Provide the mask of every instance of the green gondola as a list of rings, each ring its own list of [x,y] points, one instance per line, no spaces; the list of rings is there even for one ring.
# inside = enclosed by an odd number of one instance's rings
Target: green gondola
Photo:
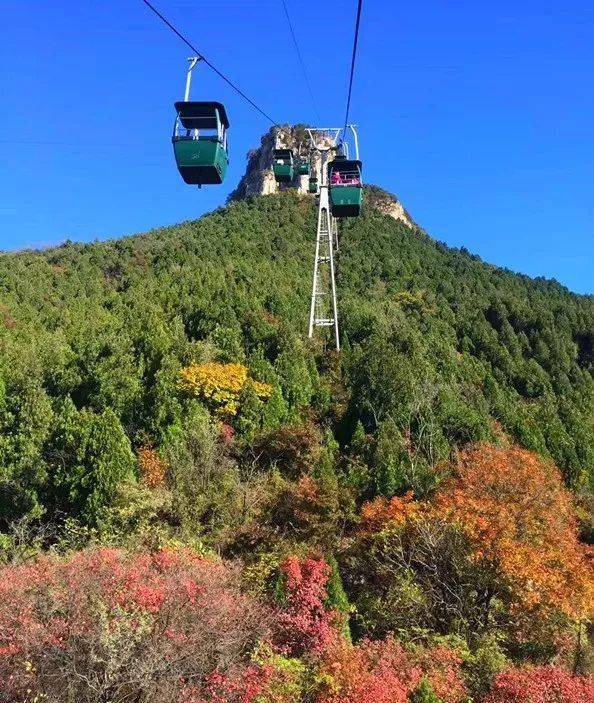
[[[177,113],[172,140],[177,167],[184,181],[193,185],[220,184],[224,181],[229,161],[228,155],[227,132],[229,123],[224,106],[217,102],[204,102],[180,101],[175,103]]]
[[[308,192],[314,194],[318,193],[318,182],[317,177],[313,176],[309,178],[308,191]]]
[[[339,156],[328,164],[328,177],[331,212],[334,217],[354,217],[360,215],[363,198],[363,190],[361,176],[362,162],[358,160],[352,160]]]
[[[293,181],[295,173],[294,158],[293,151],[290,149],[273,149],[273,171],[275,179],[278,183],[289,183]]]
[[[301,158],[299,162],[297,169],[298,175],[302,176],[311,174],[310,173],[310,166],[309,162],[305,159]]]

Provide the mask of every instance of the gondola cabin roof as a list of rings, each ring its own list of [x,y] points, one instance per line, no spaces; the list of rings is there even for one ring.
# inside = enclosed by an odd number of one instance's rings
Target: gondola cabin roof
[[[362,170],[362,162],[359,160],[352,160],[344,158],[339,157],[328,163],[327,170],[328,168],[328,174],[331,174],[334,169],[346,172],[359,171],[359,174]]]
[[[220,121],[226,130],[229,128],[229,122],[225,108],[220,102],[214,102],[179,101],[175,103],[175,108],[178,113],[181,123],[185,129],[217,129],[217,121],[216,112],[218,111]]]
[[[273,153],[274,158],[287,159],[292,159],[293,157],[293,150],[291,149],[275,149],[274,148]]]

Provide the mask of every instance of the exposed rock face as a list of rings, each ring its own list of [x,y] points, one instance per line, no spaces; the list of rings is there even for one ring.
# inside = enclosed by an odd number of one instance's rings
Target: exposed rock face
[[[396,220],[400,221],[411,228],[417,225],[408,212],[396,197],[392,194],[374,185],[368,185],[365,189],[365,203],[373,207]]]
[[[274,148],[291,148],[298,154],[300,147],[305,156],[309,147],[309,137],[304,127],[283,125],[278,132],[278,141],[277,137],[277,129],[273,127],[262,137],[260,147],[251,151],[247,155],[248,164],[244,175],[236,188],[229,197],[230,200],[242,199],[254,195],[266,195],[274,193],[285,188],[297,189],[302,194],[307,193],[308,185],[308,176],[296,176],[294,182],[290,184],[278,184],[275,180],[272,170]]]
[[[247,168],[237,187],[229,196],[229,200],[238,200],[255,195],[266,195],[275,193],[286,188],[295,189],[301,194],[308,195],[308,176],[296,176],[292,184],[278,184],[272,173],[274,147],[293,149],[295,154],[301,152],[304,156],[309,153],[310,137],[304,125],[283,125],[279,130],[273,127],[262,137],[260,147],[247,153]],[[365,204],[376,208],[381,212],[411,227],[416,224],[395,196],[380,188],[371,185],[365,187]],[[310,163],[320,182],[321,178],[321,157],[315,153]],[[333,146],[329,137],[327,142],[322,139],[319,146],[328,147]]]

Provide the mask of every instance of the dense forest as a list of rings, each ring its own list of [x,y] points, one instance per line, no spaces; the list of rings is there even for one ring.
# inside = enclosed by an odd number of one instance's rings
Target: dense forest
[[[0,619],[0,702],[311,703],[592,703],[594,694],[594,297],[575,295],[554,281],[534,279],[486,264],[465,250],[455,250],[367,205],[361,218],[341,223],[338,271],[341,353],[322,337],[306,339],[316,214],[312,199],[285,192],[232,203],[198,220],[117,240],[0,255]],[[383,193],[368,186],[368,203]]]

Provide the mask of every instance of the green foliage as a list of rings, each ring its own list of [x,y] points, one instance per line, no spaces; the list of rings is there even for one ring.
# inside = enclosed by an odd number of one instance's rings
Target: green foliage
[[[409,697],[411,703],[444,703],[435,693],[432,685],[426,677],[423,677],[415,689]]]
[[[262,648],[256,655],[254,661],[269,668],[273,672],[264,691],[257,696],[257,703],[300,703],[305,699],[307,690],[312,687],[312,673],[302,661],[297,658],[287,657],[269,650],[266,646]]]
[[[315,369],[309,364],[303,343],[299,342],[281,350],[274,364],[284,396],[292,410],[297,410],[310,403],[314,390],[314,380],[311,376],[315,374]]]
[[[153,548],[163,547],[170,537],[169,523],[170,523],[172,497],[170,493],[162,489],[151,490],[136,482],[126,482],[120,484],[111,504],[102,511],[99,524],[99,536],[104,543],[112,542],[119,545],[132,542],[134,546],[140,542]]]
[[[39,503],[38,490],[46,478],[45,466],[43,460],[43,446],[49,432],[53,417],[50,398],[37,381],[25,379],[11,388],[6,386],[0,376],[0,527],[6,528],[11,522],[26,517],[39,517],[43,512],[43,506]]]
[[[57,411],[55,426],[45,448],[45,453],[51,485],[51,498],[54,512],[80,518],[85,524],[95,525],[100,517],[101,511],[113,501],[120,483],[134,479],[136,463],[127,437],[115,413],[108,409],[99,414],[86,410],[78,411],[70,400],[65,400]]]
[[[473,651],[468,653],[464,658],[465,677],[471,693],[479,700],[489,691],[496,676],[507,667],[508,661],[502,649],[497,633],[490,633],[479,639]]]
[[[459,443],[490,437],[494,420],[501,422],[504,431],[520,443],[553,458],[563,470],[568,483],[574,487],[592,480],[594,437],[591,420],[594,394],[592,360],[594,308],[593,297],[573,295],[555,282],[530,279],[483,264],[478,258],[431,241],[423,232],[392,221],[369,208],[364,217],[343,227],[341,254],[341,302],[347,381],[353,389],[350,406],[351,423],[361,420],[368,432],[388,418],[405,434],[410,433],[411,449],[433,466],[440,455]],[[401,468],[393,479],[389,475],[381,491],[401,490]]]
[[[202,406],[196,403],[188,407],[188,412],[183,421],[170,427],[166,434],[162,451],[169,467],[169,483],[172,494],[172,509],[186,534],[191,535],[200,534],[207,528],[211,529],[232,523],[234,519],[233,513],[238,480],[236,468],[226,455],[220,443],[217,424]]]
[[[341,224],[339,298],[343,351],[340,356],[322,353],[323,343],[304,340],[309,300],[314,212],[311,201],[285,191],[277,196],[237,201],[198,220],[135,237],[92,244],[67,244],[41,252],[21,252],[0,257],[2,296],[0,332],[0,531],[25,516],[51,522],[69,516],[92,526],[118,499],[119,483],[133,481],[134,467],[130,449],[150,444],[169,457],[172,506],[168,520],[190,531],[226,529],[239,503],[245,516],[266,502],[254,474],[277,466],[290,481],[314,471],[316,479],[359,502],[378,494],[388,497],[412,490],[417,497],[430,496],[441,479],[438,467],[465,442],[511,439],[556,461],[569,485],[588,495],[594,485],[594,352],[594,302],[592,297],[574,295],[555,282],[529,278],[489,266],[464,251],[452,250],[369,206],[362,217]],[[179,392],[179,371],[191,363],[245,363],[251,377],[273,387],[266,403],[247,388],[223,448],[217,423],[197,415],[196,401]],[[377,203],[385,197],[379,189],[372,190]]]
[[[330,556],[326,560],[331,570],[326,586],[327,596],[327,605],[338,612],[342,617],[342,630],[345,637],[350,641],[350,634],[349,619],[352,609],[340,575],[338,564],[334,557]]]

